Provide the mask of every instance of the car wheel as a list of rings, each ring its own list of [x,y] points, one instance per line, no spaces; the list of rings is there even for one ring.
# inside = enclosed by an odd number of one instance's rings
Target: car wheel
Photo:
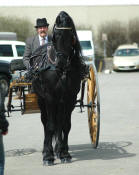
[[[10,82],[9,78],[5,75],[0,75],[0,83],[3,90],[4,95],[7,96],[8,95],[8,91]]]

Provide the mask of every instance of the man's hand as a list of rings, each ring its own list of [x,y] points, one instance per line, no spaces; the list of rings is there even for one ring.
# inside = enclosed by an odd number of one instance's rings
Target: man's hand
[[[2,135],[7,135],[8,133],[8,131],[4,132],[2,132]]]

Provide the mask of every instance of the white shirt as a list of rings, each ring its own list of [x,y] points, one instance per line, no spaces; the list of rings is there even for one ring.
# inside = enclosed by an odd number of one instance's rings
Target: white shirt
[[[44,39],[39,35],[40,47],[42,44]],[[48,36],[46,36],[45,39],[45,44],[48,43]]]

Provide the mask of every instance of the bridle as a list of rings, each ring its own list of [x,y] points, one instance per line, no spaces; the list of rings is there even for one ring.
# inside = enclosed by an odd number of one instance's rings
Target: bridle
[[[57,57],[62,56],[67,58],[67,62],[64,69],[65,71],[63,72],[67,71],[67,70],[69,67],[71,63],[71,58],[70,60],[71,55],[67,55],[63,53],[59,52],[56,52]],[[73,32],[72,31],[72,27],[60,27],[56,26],[56,25],[55,23],[54,31],[57,30],[71,30],[72,34]],[[74,37],[74,34],[73,35]]]
[[[55,24],[55,29],[62,30],[72,30],[72,28],[70,27],[57,27]]]

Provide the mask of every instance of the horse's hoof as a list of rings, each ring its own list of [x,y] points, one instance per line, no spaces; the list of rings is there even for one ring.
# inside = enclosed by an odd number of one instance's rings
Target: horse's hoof
[[[44,162],[43,160],[43,165],[46,166],[50,166],[54,165],[54,161],[52,160],[45,160]]]
[[[66,160],[66,163],[71,163],[71,161],[72,163],[71,158],[66,158],[65,162]]]
[[[62,165],[64,163],[71,163],[71,158],[64,158],[62,159],[61,160]]]
[[[65,164],[65,159],[64,158],[62,159],[61,160],[62,165],[64,162]]]
[[[57,160],[58,159],[60,158],[60,154],[58,153],[56,153]]]

